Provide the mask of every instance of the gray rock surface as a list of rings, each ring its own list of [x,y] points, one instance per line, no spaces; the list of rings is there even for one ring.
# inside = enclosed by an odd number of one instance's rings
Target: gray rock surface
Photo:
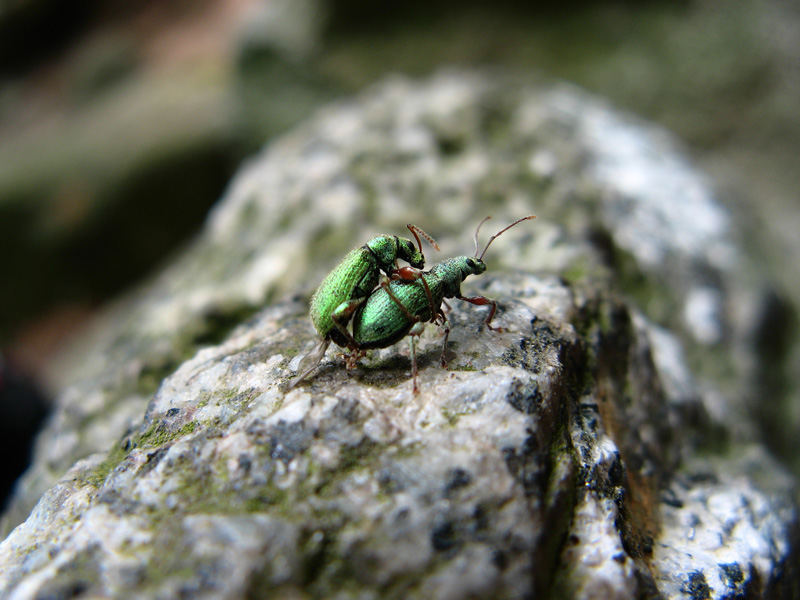
[[[444,73],[424,83],[393,79],[348,103],[334,105],[268,147],[236,177],[197,242],[149,284],[111,311],[90,340],[64,360],[58,409],[37,447],[36,458],[5,518],[7,529],[21,522],[0,545],[0,594],[16,598],[79,595],[138,597],[528,597],[624,598],[645,597],[792,597],[797,591],[797,514],[793,479],[761,448],[744,396],[730,391],[752,387],[752,362],[751,323],[758,289],[708,182],[695,172],[666,133],[619,114],[571,86],[524,83],[491,74]],[[420,343],[420,396],[412,395],[405,343],[372,353],[350,374],[332,350],[314,378],[289,392],[286,384],[316,339],[306,315],[307,293],[349,248],[382,231],[398,233],[410,221],[438,237],[443,257],[470,252],[473,226],[491,212],[493,228],[531,211],[539,217],[499,238],[488,254],[489,272],[464,287],[499,300],[500,334],[483,328],[484,309],[453,301],[448,371],[436,365],[442,339],[431,326]]]

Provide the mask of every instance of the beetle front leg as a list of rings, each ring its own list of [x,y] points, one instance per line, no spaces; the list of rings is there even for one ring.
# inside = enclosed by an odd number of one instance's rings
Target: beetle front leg
[[[405,266],[407,267],[397,268],[393,270],[390,276],[390,280],[414,281],[418,280],[422,275],[422,271],[413,267]]]
[[[490,324],[496,312],[497,305],[496,301],[490,299],[482,296],[468,297],[458,295],[457,298],[476,305],[482,305],[480,306],[490,305],[491,307],[489,314],[485,322],[485,324],[490,330],[500,332],[504,331],[502,327],[495,327]]]

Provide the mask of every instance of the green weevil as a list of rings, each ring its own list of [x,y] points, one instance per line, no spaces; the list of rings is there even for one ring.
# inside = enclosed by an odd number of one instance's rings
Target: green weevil
[[[293,387],[314,370],[322,359],[331,341],[342,347],[354,350],[358,346],[346,326],[358,307],[379,284],[381,271],[391,278],[415,278],[426,261],[422,251],[420,236],[424,237],[435,249],[440,249],[435,241],[417,226],[410,224],[406,227],[411,231],[417,243],[416,248],[412,240],[392,235],[381,235],[373,238],[363,245],[350,251],[340,263],[325,277],[312,297],[310,304],[310,316],[320,340],[315,349],[302,360],[299,374],[289,386]],[[411,267],[398,268],[398,258],[407,262]]]
[[[466,297],[461,294],[460,286],[467,276],[481,274],[487,270],[483,258],[491,243],[504,232],[523,221],[536,218],[531,215],[519,219],[490,238],[480,255],[478,255],[478,231],[488,217],[479,224],[475,232],[475,256],[459,256],[434,265],[427,271],[419,271],[416,276],[386,282],[372,293],[366,301],[358,306],[352,320],[353,338],[356,344],[348,358],[348,366],[352,367],[367,349],[388,347],[410,334],[413,387],[414,394],[418,393],[415,339],[421,334],[426,322],[434,322],[444,327],[444,341],[440,360],[442,367],[446,367],[445,352],[450,329],[448,320],[441,307],[445,298],[456,298],[477,305],[487,305],[491,307],[485,323],[490,330],[500,330],[490,325],[497,308],[496,302],[483,296]]]

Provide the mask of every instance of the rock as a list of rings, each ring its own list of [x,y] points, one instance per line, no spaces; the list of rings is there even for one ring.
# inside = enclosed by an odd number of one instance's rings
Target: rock
[[[15,528],[0,546],[0,596],[91,595],[166,597],[529,597],[791,597],[800,584],[796,570],[798,530],[794,480],[758,442],[758,426],[748,419],[746,398],[728,391],[750,385],[751,370],[726,379],[690,356],[709,355],[714,365],[744,365],[753,352],[747,309],[758,296],[758,281],[736,279],[744,260],[709,184],[691,168],[667,134],[621,115],[571,86],[526,83],[493,74],[443,73],[423,83],[392,79],[351,102],[335,105],[270,145],[239,174],[198,240],[156,279],[110,312],[92,339],[63,362],[58,410],[39,441],[34,466],[22,481],[5,523]],[[378,232],[401,232],[403,223],[414,222],[439,239],[443,257],[470,252],[472,229],[488,211],[495,229],[531,211],[539,217],[500,237],[487,254],[488,273],[469,279],[464,288],[499,300],[498,333],[484,329],[485,309],[452,300],[448,370],[437,366],[442,337],[430,326],[419,344],[421,395],[412,395],[405,343],[373,352],[351,373],[333,351],[309,380],[289,391],[287,384],[317,338],[306,315],[308,294],[340,256]]]

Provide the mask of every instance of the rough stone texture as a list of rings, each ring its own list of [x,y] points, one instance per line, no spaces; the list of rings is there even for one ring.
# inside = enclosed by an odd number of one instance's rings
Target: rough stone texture
[[[525,84],[494,75],[444,73],[422,84],[393,79],[349,103],[333,106],[267,148],[237,176],[197,242],[145,288],[115,309],[64,366],[58,410],[38,444],[37,457],[5,519],[8,527],[23,521],[0,546],[0,594],[18,598],[77,595],[231,597],[466,597],[690,598],[795,597],[798,591],[797,516],[793,481],[757,442],[757,428],[746,418],[753,371],[731,369],[752,361],[752,317],[759,283],[735,278],[749,271],[711,190],[663,132],[623,116],[572,87]],[[441,339],[430,326],[420,345],[420,396],[412,395],[405,344],[373,352],[350,374],[332,351],[311,380],[287,393],[286,384],[315,340],[304,302],[315,284],[349,248],[382,231],[401,233],[403,223],[415,222],[437,237],[444,257],[470,251],[473,226],[490,211],[494,228],[531,211],[539,217],[499,238],[488,254],[489,271],[467,289],[499,299],[501,334],[481,327],[485,310],[453,301],[448,371],[437,367]]]

